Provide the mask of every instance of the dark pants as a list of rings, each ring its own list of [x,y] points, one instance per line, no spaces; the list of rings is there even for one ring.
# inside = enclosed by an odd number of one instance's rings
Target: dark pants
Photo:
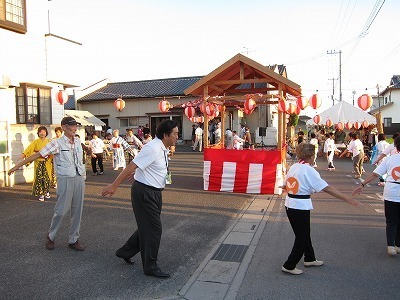
[[[289,270],[293,270],[304,255],[304,261],[308,262],[315,261],[314,248],[313,250],[310,234],[310,210],[301,210],[286,208],[286,212],[292,228],[294,232],[295,236],[295,241],[293,246],[292,251],[287,260],[284,264],[283,267]]]
[[[386,222],[386,229],[387,245],[390,246],[395,246],[400,247],[400,203],[396,202],[390,201],[385,200],[384,203]]]
[[[158,254],[162,231],[162,226],[160,217],[162,206],[162,192],[151,187],[147,186],[135,181],[132,186],[131,195],[132,205],[135,216],[138,229],[133,233],[124,246],[117,250],[118,256],[129,259],[140,252],[144,271],[145,274],[150,274],[156,270],[158,270],[157,261]]]
[[[91,159],[92,170],[94,173],[98,173],[97,172],[96,162],[98,161],[98,165],[99,165],[100,172],[102,172],[104,171],[103,166],[103,153],[95,153],[96,157],[94,158],[93,156]]]

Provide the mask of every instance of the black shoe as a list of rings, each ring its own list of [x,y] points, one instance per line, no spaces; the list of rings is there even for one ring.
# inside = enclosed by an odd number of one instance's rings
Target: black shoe
[[[135,263],[129,259],[131,258],[126,258],[122,256],[118,253],[118,250],[116,253],[116,256],[123,259],[127,264],[131,264],[131,265]]]
[[[164,272],[159,269],[156,270],[151,273],[147,274],[144,275],[156,277],[159,278],[169,278],[170,276],[170,274]]]

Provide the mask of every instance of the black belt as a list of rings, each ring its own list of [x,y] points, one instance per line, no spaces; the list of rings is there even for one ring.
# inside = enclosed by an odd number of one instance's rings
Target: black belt
[[[135,181],[135,183],[136,183],[146,188],[147,188],[157,191],[163,191],[164,188],[158,188],[151,186],[145,184],[138,181]]]
[[[300,195],[288,194],[290,193],[286,194],[289,196],[287,197],[298,199],[309,199],[310,197],[310,195]]]

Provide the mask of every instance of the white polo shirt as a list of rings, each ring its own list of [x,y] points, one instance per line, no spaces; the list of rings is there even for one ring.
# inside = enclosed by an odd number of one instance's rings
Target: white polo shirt
[[[132,162],[136,164],[138,168],[136,169],[134,177],[137,181],[150,186],[157,188],[165,188],[168,162],[168,151],[161,140],[157,138],[157,137],[145,145],[144,145],[140,152],[135,157]]]
[[[362,143],[359,139],[355,139],[357,140],[352,140],[349,144],[347,148],[348,151],[352,153],[352,157],[354,158],[355,156],[359,155],[362,150],[363,152],[364,147]]]
[[[312,167],[307,163],[294,163],[290,168],[287,174],[286,179],[286,190],[288,194],[299,195],[310,195],[316,192],[320,192],[326,187],[328,186],[327,182],[321,178],[320,174]],[[285,202],[285,206],[289,208],[301,210],[309,210],[313,209],[311,198],[304,199],[292,198],[287,195]]]
[[[396,148],[393,143],[391,144],[390,144],[384,149],[382,153],[386,155],[387,156],[395,154],[398,152]]]
[[[386,182],[383,193],[383,199],[394,202],[400,202],[400,158],[400,154],[399,153],[388,156],[384,161],[382,161],[379,165],[373,172],[381,176],[387,174],[385,181]],[[399,183],[392,183],[394,182],[399,182]]]

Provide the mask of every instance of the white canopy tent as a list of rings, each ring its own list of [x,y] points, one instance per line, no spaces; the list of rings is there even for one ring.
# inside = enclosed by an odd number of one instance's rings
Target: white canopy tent
[[[336,124],[341,121],[344,125],[347,121],[353,123],[357,121],[361,123],[365,120],[369,122],[369,124],[376,124],[376,118],[364,111],[359,108],[354,106],[347,102],[342,101],[328,109],[318,114],[321,118],[320,124],[325,124],[329,118],[334,124]],[[312,118],[305,123],[310,126],[315,124]]]
[[[95,130],[101,130],[101,126],[105,126],[106,124],[102,121],[89,112],[88,111],[72,110],[65,110],[65,116],[69,116],[75,118],[77,122],[79,122],[84,126],[91,126],[100,127],[100,128]]]

